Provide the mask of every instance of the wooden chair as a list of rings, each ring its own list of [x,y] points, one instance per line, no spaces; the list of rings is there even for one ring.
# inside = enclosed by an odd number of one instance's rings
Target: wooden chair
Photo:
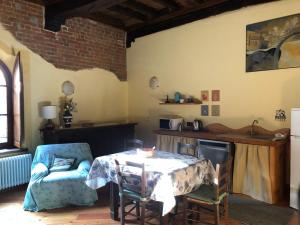
[[[150,200],[150,199],[147,193],[146,175],[145,171],[144,164],[135,163],[126,161],[121,170],[118,160],[115,160],[119,191],[120,203],[120,224],[123,225],[125,224],[125,217],[128,215],[135,216],[140,221],[140,225],[144,225],[145,223],[152,224],[149,220],[152,220],[154,218],[159,218],[159,224],[163,225],[162,209],[163,207],[162,203]],[[145,216],[146,209],[150,209],[152,212],[152,214]],[[134,205],[127,211],[125,211],[125,207],[129,208],[127,207],[130,205]],[[136,215],[131,212],[136,208]],[[135,171],[134,174],[127,171]]]
[[[143,142],[142,140],[138,139],[126,139],[124,144],[125,150],[129,150],[137,148],[143,148],[144,143]]]
[[[212,206],[214,214],[215,220],[215,225],[220,225],[220,206],[223,208],[222,212],[224,215],[226,221],[228,217],[228,180],[230,173],[230,168],[232,160],[231,156],[227,161],[221,164],[219,162],[216,166],[216,178],[215,182],[211,185],[201,185],[199,189],[193,192],[187,194],[183,196],[183,206],[184,210],[183,213],[184,225],[186,224],[186,221],[195,222],[199,222],[201,209],[203,210],[207,210],[207,206]],[[206,206],[206,208],[201,208],[198,206]],[[192,207],[196,205],[196,210]],[[193,219],[195,214],[197,219]]]
[[[198,156],[196,145],[192,144],[187,144],[178,142],[177,145],[177,153],[179,154],[188,155],[196,157]]]
[[[198,157],[198,151],[196,147],[197,146],[193,144],[189,144],[178,142],[177,145],[177,152],[178,154],[187,155],[195,157]],[[170,215],[171,217],[174,216],[173,217],[179,214],[178,211],[179,205],[182,201],[181,196],[176,196],[176,205],[173,212],[173,214],[172,216],[172,212]]]

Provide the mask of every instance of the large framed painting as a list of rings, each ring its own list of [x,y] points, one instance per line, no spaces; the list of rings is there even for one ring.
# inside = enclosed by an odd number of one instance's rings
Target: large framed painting
[[[253,24],[247,25],[246,30],[246,42],[247,40],[246,49],[246,71],[249,72],[296,67],[300,67],[300,14],[296,14]]]

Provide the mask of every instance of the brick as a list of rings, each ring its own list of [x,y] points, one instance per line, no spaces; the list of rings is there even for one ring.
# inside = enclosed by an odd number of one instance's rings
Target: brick
[[[22,0],[0,0],[0,22],[18,41],[25,45],[34,52],[58,68],[73,70],[88,69],[97,67],[109,70],[117,75],[120,80],[127,80],[126,69],[126,55],[125,32],[119,29],[87,19],[77,17],[66,20],[66,24],[62,26],[61,31],[57,33],[45,30],[42,26],[44,21],[43,15],[44,11],[42,6]]]

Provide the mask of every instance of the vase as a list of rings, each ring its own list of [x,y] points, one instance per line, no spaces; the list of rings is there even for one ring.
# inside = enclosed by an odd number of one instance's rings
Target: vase
[[[72,123],[72,119],[73,119],[71,112],[67,111],[65,111],[63,115],[64,127],[66,128],[70,128]]]

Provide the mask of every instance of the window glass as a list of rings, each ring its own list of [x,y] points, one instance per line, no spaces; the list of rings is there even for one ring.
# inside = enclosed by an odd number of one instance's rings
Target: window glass
[[[7,88],[3,86],[0,86],[0,115],[3,114],[7,114]]]
[[[0,116],[0,143],[4,143],[7,142],[7,116]]]
[[[6,81],[3,73],[0,69],[0,85],[6,85]]]

